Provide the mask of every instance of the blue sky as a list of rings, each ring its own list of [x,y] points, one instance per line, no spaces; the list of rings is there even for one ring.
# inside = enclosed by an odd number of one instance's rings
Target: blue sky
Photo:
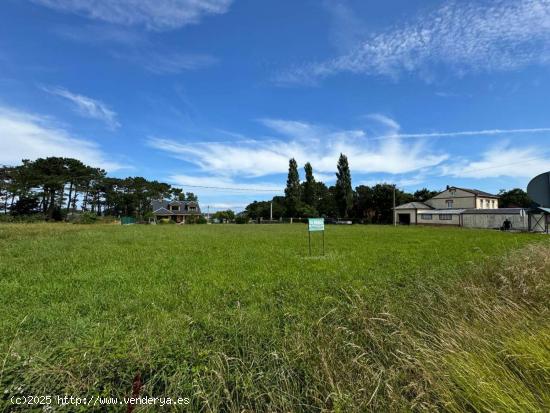
[[[202,207],[239,209],[253,200],[267,199],[283,191],[289,158],[294,156],[301,165],[310,160],[317,178],[332,184],[339,152],[349,156],[354,185],[392,182],[409,191],[424,187],[439,189],[448,184],[495,192],[502,188],[525,187],[530,178],[550,168],[550,0],[473,1],[397,0],[382,2],[347,1],[133,0],[90,1],[82,0],[4,0],[0,6],[0,164],[18,164],[22,158],[45,156],[71,156],[104,168],[113,176],[139,175],[168,182],[199,194]],[[241,191],[197,188],[190,185],[241,189]]]

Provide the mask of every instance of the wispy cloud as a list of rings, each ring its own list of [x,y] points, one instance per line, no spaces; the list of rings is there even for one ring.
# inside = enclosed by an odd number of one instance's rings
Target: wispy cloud
[[[134,46],[143,43],[147,41],[145,34],[136,29],[100,23],[94,24],[71,26],[67,25],[54,27],[53,32],[63,38],[71,41],[86,44],[115,44],[125,46]]]
[[[322,2],[324,9],[328,12],[330,19],[329,37],[333,46],[340,52],[348,52],[355,47],[367,34],[367,29],[365,25],[350,6],[346,0],[342,1],[326,0]]]
[[[167,74],[176,74],[186,71],[195,70],[211,66],[218,63],[219,59],[207,53],[186,52],[167,48],[166,46],[152,40],[152,36],[134,29],[106,24],[91,24],[82,26],[59,26],[53,31],[58,35],[67,40],[79,43],[98,46],[113,58],[125,61],[142,67],[149,72],[160,75]]]
[[[50,119],[6,107],[0,106],[0,134],[3,138],[0,142],[0,164],[19,164],[22,159],[35,159],[40,157],[55,156],[71,157],[79,159],[90,165],[104,168],[110,172],[127,167],[115,161],[110,160],[97,144],[91,141],[74,137],[66,130],[58,126]]]
[[[373,113],[365,116],[365,118],[372,120],[380,124],[390,130],[392,135],[397,135],[401,127],[395,120],[383,114],[379,113]]]
[[[45,86],[41,89],[49,93],[63,98],[71,102],[76,112],[85,117],[99,120],[105,123],[109,128],[114,129],[120,127],[120,123],[117,120],[117,114],[102,102],[83,95],[73,93],[64,88],[58,87],[47,87]]]
[[[533,134],[548,133],[550,132],[550,128],[521,128],[519,129],[495,129],[473,130],[464,131],[442,132],[411,133],[399,133],[385,134],[369,138],[369,140],[402,139],[402,138],[417,139],[451,137],[485,136],[493,136],[517,134]]]
[[[369,129],[386,131],[381,135],[371,136],[362,129],[340,129],[302,121],[266,118],[258,120],[270,130],[268,136],[252,139],[241,134],[234,134],[233,139],[205,142],[194,140],[178,140],[153,137],[148,140],[148,145],[198,167],[197,174],[209,176],[205,181],[198,180],[193,176],[179,176],[179,183],[191,185],[195,182],[202,182],[209,186],[237,186],[236,182],[246,182],[251,178],[266,177],[286,174],[288,167],[288,159],[292,157],[301,165],[311,161],[317,179],[329,183],[334,181],[335,163],[340,153],[347,153],[353,174],[360,177],[357,182],[379,183],[386,180],[409,187],[429,182],[435,178],[445,176],[470,179],[503,177],[524,178],[533,176],[548,169],[550,162],[550,152],[541,149],[539,145],[529,144],[524,140],[507,141],[502,137],[509,135],[528,136],[539,133],[550,133],[550,128],[495,129],[448,132],[414,133],[403,133],[398,122],[384,114],[376,113],[364,117],[372,122]],[[452,155],[433,143],[442,138],[465,138],[485,135],[493,138],[486,143],[477,140],[481,155]],[[249,188],[259,188],[257,184],[250,184]],[[375,178],[366,177],[374,174]]]
[[[355,49],[330,60],[303,65],[292,69],[274,79],[280,83],[312,83],[319,79],[342,72],[397,77],[404,72],[430,72],[440,65],[448,67],[459,75],[470,72],[514,70],[529,65],[550,63],[550,0],[493,0],[486,2],[449,1],[434,11],[422,14],[410,21],[370,35]]]
[[[123,25],[139,25],[151,30],[164,30],[175,29],[187,25],[197,23],[205,16],[226,13],[233,0],[157,0],[153,1],[133,0],[118,0],[100,1],[78,0],[33,0],[34,2],[60,11],[73,13],[93,19]]]
[[[129,61],[140,65],[150,72],[156,74],[177,74],[186,71],[195,70],[214,65],[218,62],[218,59],[208,54],[201,54],[174,52],[161,52],[150,47],[149,48],[130,51],[114,52],[110,53],[116,58]]]
[[[255,177],[286,173],[288,166],[288,159],[294,157],[301,164],[311,161],[316,172],[322,174],[333,174],[336,162],[340,153],[348,154],[353,171],[360,173],[383,172],[395,174],[410,172],[423,168],[437,165],[447,159],[447,154],[431,150],[420,140],[413,142],[404,142],[399,139],[371,142],[366,137],[366,133],[361,130],[335,129],[305,122],[276,119],[262,119],[262,123],[267,126],[277,137],[254,140],[202,142],[169,139],[154,137],[149,139],[148,144],[177,158],[196,165],[204,172],[226,176]]]
[[[442,175],[447,175],[455,177],[479,179],[501,177],[530,178],[548,170],[550,165],[550,151],[535,145],[531,146],[513,147],[509,142],[503,142],[495,146],[484,152],[478,160],[460,159],[448,164],[441,166],[440,171]]]

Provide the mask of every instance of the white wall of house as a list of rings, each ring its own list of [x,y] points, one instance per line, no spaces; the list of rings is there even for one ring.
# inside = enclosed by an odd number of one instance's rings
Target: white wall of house
[[[498,200],[499,199],[478,197],[476,201],[476,208],[479,209],[497,209],[498,207]]]
[[[458,188],[452,187],[438,194],[424,203],[436,209],[444,209],[448,208],[463,209],[494,209],[498,208],[498,199],[496,198],[476,196],[475,194]]]
[[[422,225],[460,225],[460,214],[445,214],[444,211],[435,211],[427,210],[418,212],[417,223]]]
[[[476,196],[469,192],[456,188],[449,188],[425,202],[428,205],[436,209],[457,208],[463,209],[476,208],[476,204],[475,202]]]

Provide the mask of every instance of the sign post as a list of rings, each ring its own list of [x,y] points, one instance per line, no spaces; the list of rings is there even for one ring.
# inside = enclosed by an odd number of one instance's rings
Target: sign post
[[[324,244],[325,244],[324,239],[324,218],[309,218],[308,221],[308,233],[309,247],[309,251],[310,257],[312,253],[311,248],[311,233],[314,232],[318,232],[318,231],[322,232],[322,236],[323,256],[325,251]]]

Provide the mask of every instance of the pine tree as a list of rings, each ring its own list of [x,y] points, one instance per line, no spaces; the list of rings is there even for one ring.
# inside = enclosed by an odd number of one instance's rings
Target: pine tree
[[[344,154],[340,154],[337,166],[337,170],[336,177],[337,175],[336,188],[336,202],[338,207],[338,211],[341,217],[347,218],[348,217],[353,205],[353,193],[351,181],[351,175],[347,158]]]
[[[299,207],[301,191],[299,175],[298,168],[296,160],[293,157],[289,162],[289,168],[286,188],[285,189],[285,199],[287,214],[290,218],[296,216]]]
[[[315,179],[313,175],[313,170],[311,165],[308,161],[304,166],[305,176],[305,180],[303,188],[303,200],[305,204],[313,208],[316,208],[316,184]]]

